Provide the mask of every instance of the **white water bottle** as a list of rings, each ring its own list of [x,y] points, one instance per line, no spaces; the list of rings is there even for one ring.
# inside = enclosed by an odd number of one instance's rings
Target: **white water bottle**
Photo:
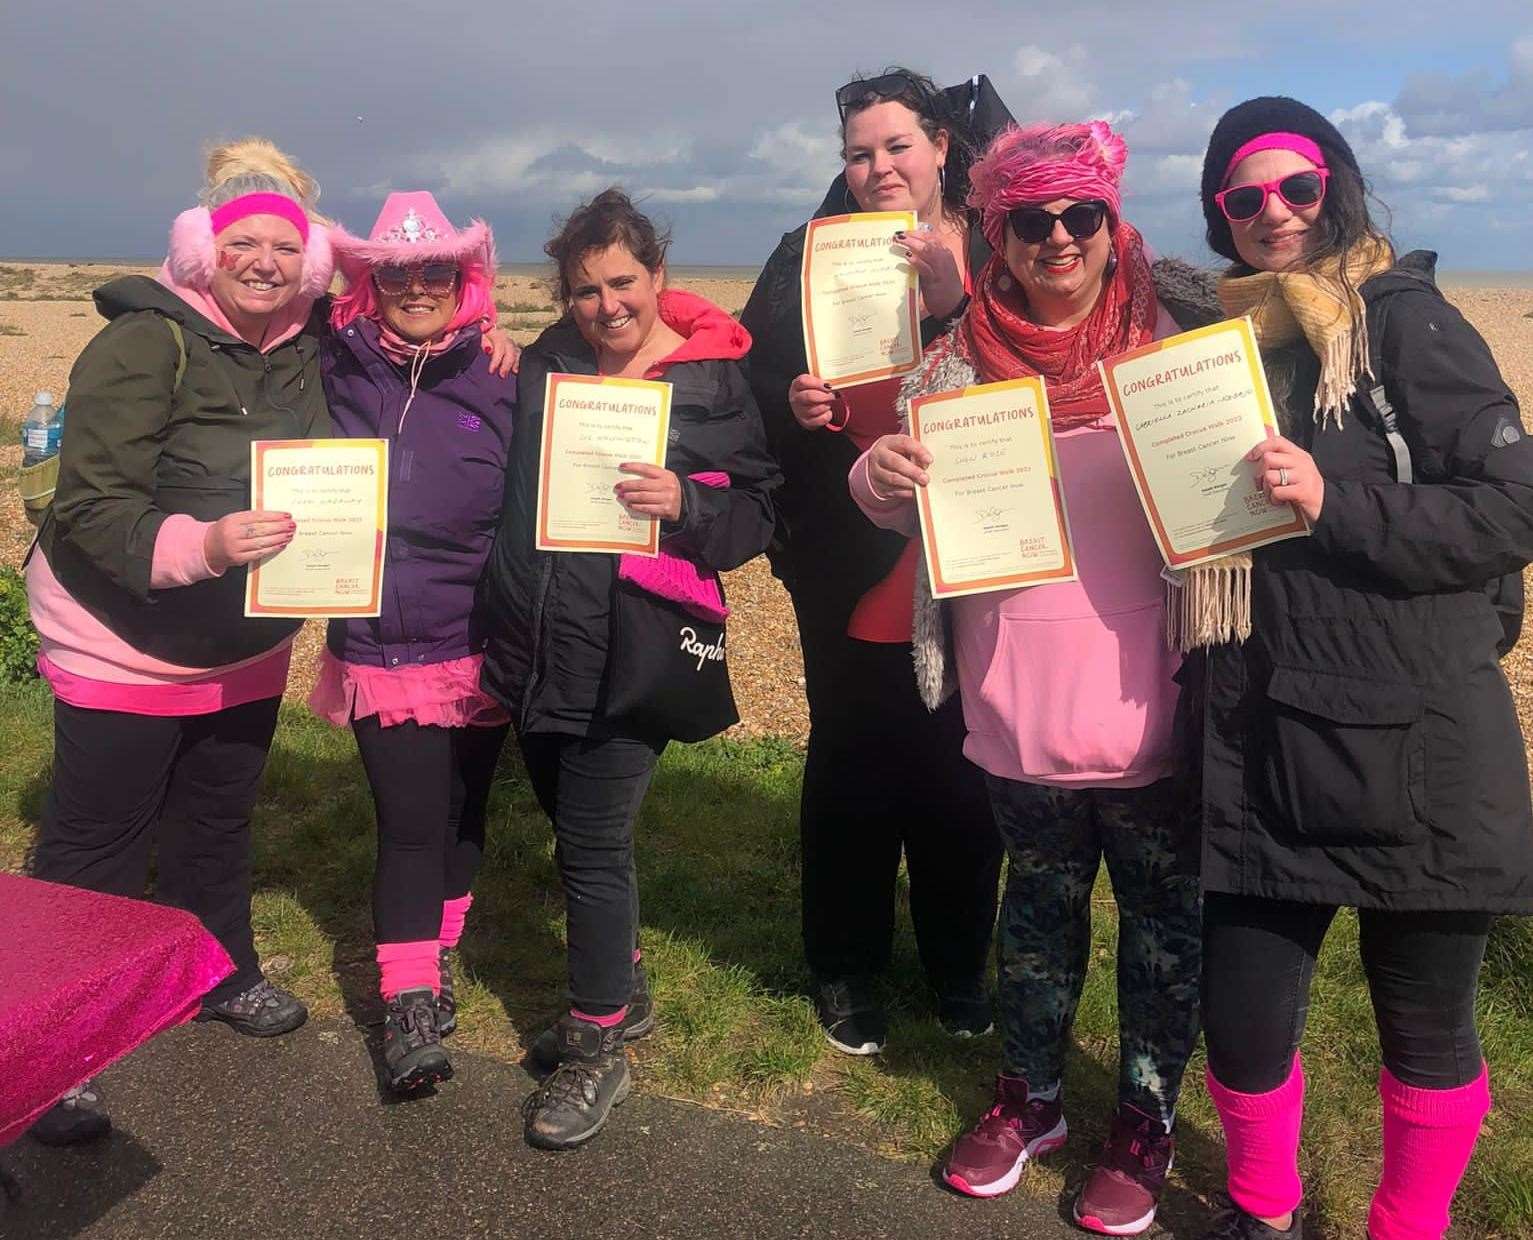
[[[57,454],[60,449],[63,419],[63,408],[54,406],[54,397],[50,391],[38,391],[33,406],[22,421],[21,436],[23,447],[23,466],[36,465]]]

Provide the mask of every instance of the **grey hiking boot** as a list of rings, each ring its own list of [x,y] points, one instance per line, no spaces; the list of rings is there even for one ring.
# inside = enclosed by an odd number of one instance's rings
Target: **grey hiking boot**
[[[1289,1229],[1279,1230],[1269,1226],[1224,1198],[1225,1209],[1215,1220],[1211,1229],[1203,1235],[1202,1240],[1303,1240],[1303,1228],[1301,1216],[1296,1212]]]
[[[635,964],[634,985],[629,1001],[628,1011],[619,1025],[625,1043],[637,1041],[649,1035],[655,1027],[656,1021],[653,1002],[643,964]],[[560,1046],[559,1023],[557,1022],[539,1035],[529,1050],[529,1057],[535,1065],[546,1071],[552,1071],[560,1061]]]
[[[241,1034],[256,1037],[270,1037],[289,1033],[304,1024],[308,1017],[307,1007],[294,995],[263,978],[251,987],[229,999],[217,1004],[204,1004],[195,1019],[200,1022],[217,1020],[227,1024]]]
[[[79,1144],[102,1138],[111,1131],[111,1122],[105,1107],[104,1096],[95,1080],[87,1080],[69,1091],[35,1121],[29,1131],[33,1138],[47,1146],[63,1146]]]
[[[454,1073],[451,1063],[441,1045],[437,1022],[437,1004],[430,987],[402,991],[389,1001],[384,1024],[383,1050],[389,1085],[395,1092],[406,1093],[450,1079]]]
[[[439,991],[436,1002],[437,1014],[437,1033],[442,1038],[446,1038],[456,1030],[457,1016],[452,969],[453,949],[443,947],[439,952]]]
[[[604,1125],[612,1109],[626,1099],[632,1087],[621,1026],[605,1029],[567,1013],[555,1026],[560,1056],[559,1066],[523,1103],[526,1139],[533,1147],[550,1150],[570,1150],[593,1138]]]

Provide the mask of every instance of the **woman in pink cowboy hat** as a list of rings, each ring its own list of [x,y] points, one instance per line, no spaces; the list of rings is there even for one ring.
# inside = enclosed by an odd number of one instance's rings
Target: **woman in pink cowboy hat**
[[[493,240],[488,226],[478,219],[459,231],[428,192],[390,194],[366,240],[337,229],[334,244],[346,287],[330,308],[332,330],[321,350],[324,385],[338,435],[385,438],[390,446],[386,583],[379,617],[332,621],[310,705],[323,719],[352,728],[374,797],[379,832],[373,902],[381,994],[386,1004],[384,1055],[390,1087],[403,1093],[450,1077],[453,1070],[440,1042],[457,1024],[447,953],[458,944],[483,848],[485,812],[492,777],[509,723],[506,713],[478,687],[485,627],[474,593],[498,523],[516,391],[516,379],[498,375],[482,343],[495,324]]]
[[[251,440],[326,436],[329,422],[319,376],[318,343],[324,324],[314,308],[332,280],[328,230],[311,212],[316,184],[268,141],[249,139],[215,148],[200,203],[175,219],[166,262],[156,277],[125,276],[95,291],[95,304],[108,323],[83,351],[70,378],[70,433],[62,451],[57,492],[26,568],[29,603],[42,642],[37,665],[54,690],[54,772],[36,848],[34,876],[106,893],[142,896],[153,848],[158,847],[157,894],[198,916],[234,960],[235,971],[205,996],[200,1014],[253,1036],[283,1035],[307,1019],[303,1003],[262,976],[251,927],[251,813],[273,734],[297,622],[243,616],[244,566],[287,545],[296,527],[287,513],[249,510]],[[63,1144],[101,1135],[110,1129],[99,1089],[87,1083],[46,1114],[32,1130],[41,1141]]]

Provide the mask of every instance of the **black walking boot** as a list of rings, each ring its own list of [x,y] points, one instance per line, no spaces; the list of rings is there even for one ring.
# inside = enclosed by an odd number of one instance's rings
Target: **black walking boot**
[[[526,1139],[533,1147],[551,1150],[570,1150],[593,1138],[604,1125],[612,1109],[627,1098],[632,1084],[620,1024],[606,1029],[566,1013],[555,1026],[560,1062],[551,1075],[528,1097],[523,1106]]]
[[[646,973],[641,964],[635,964],[634,983],[626,1015],[617,1027],[621,1030],[625,1044],[637,1041],[652,1033],[656,1023],[653,1001],[648,985]],[[536,1066],[546,1071],[552,1071],[560,1061],[560,1042],[559,1023],[557,1022],[539,1035],[529,1050],[529,1057]]]
[[[437,1024],[437,1007],[431,988],[422,987],[401,992],[389,1001],[384,1025],[383,1048],[390,1088],[399,1093],[406,1093],[453,1078],[453,1068],[441,1045]]]
[[[241,1034],[256,1037],[278,1036],[293,1031],[305,1023],[308,1015],[306,1007],[295,995],[273,984],[264,977],[248,989],[220,1003],[203,1005],[195,1019],[200,1022],[216,1020],[227,1024]]]
[[[452,961],[453,949],[442,947],[439,952],[439,993],[437,997],[437,1030],[439,1037],[446,1038],[456,1030],[457,1017],[452,970]]]

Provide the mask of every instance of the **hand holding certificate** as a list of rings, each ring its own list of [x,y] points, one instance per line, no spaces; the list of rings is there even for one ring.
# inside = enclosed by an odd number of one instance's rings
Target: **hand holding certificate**
[[[926,486],[915,488],[932,595],[938,599],[1077,579],[1063,494],[1059,479],[1044,383],[1040,378],[1021,378],[917,398],[911,404],[911,434],[933,454]]]
[[[1246,455],[1256,443],[1278,432],[1269,393],[1249,317],[1212,325],[1155,342],[1099,364],[1108,397],[1117,418],[1121,442],[1143,506],[1166,566],[1178,570],[1308,532],[1307,523],[1291,503],[1272,504],[1255,478]]]
[[[252,442],[252,509],[291,513],[296,529],[290,542],[271,558],[251,564],[247,579],[245,611],[246,617],[367,617],[380,615],[384,539],[387,526],[388,444],[382,439],[265,440]]]
[[[614,488],[633,476],[619,470],[624,463],[648,464],[662,470],[668,441],[671,384],[638,379],[557,373],[548,375],[541,437],[535,547],[540,550],[595,553],[626,553],[651,556],[658,554],[660,518],[634,514],[620,502]]]
[[[917,223],[914,212],[892,210],[810,220],[806,233],[801,274],[802,316],[809,373],[827,382],[847,387],[913,371],[921,357],[917,273],[893,241],[896,230],[913,231]]]

